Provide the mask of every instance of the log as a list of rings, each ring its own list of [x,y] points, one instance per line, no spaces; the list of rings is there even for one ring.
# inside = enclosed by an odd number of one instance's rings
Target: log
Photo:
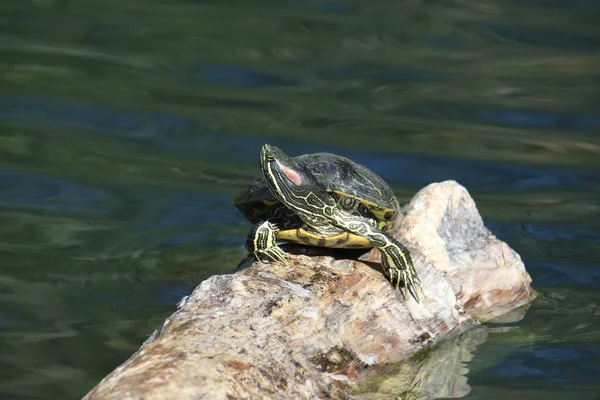
[[[452,180],[429,185],[420,191],[405,208],[394,224],[392,234],[409,248],[422,285],[419,303],[392,287],[379,268],[379,253],[374,250],[361,253],[295,246],[286,249],[293,252],[287,264],[248,262],[249,266],[231,274],[214,276],[201,283],[191,295],[181,301],[176,312],[164,322],[129,360],[113,371],[86,395],[84,399],[160,399],[347,398],[348,390],[370,369],[402,360],[464,329],[503,315],[532,301],[535,294],[530,285],[531,280],[518,254],[486,229],[473,200],[465,188]]]

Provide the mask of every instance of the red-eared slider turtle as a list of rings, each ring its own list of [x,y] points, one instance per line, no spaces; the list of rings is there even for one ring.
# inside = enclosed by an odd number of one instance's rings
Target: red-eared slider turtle
[[[418,302],[416,287],[419,282],[408,250],[387,233],[392,221],[400,210],[399,203],[389,185],[371,170],[344,157],[328,153],[320,153],[289,157],[278,148],[265,144],[260,151],[260,164],[263,176],[235,198],[235,204],[249,221],[254,224],[248,236],[245,248],[259,260],[287,261],[287,254],[277,245],[277,241],[286,241],[315,246],[341,248],[368,248],[375,247],[381,252],[383,269],[393,285],[398,288],[400,281]]]

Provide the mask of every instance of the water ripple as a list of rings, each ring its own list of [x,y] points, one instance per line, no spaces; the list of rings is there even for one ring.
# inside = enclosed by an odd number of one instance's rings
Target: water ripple
[[[464,105],[444,104],[432,104],[418,108],[415,107],[397,110],[399,114],[415,117],[433,119],[440,119],[461,122],[469,121],[498,125],[512,126],[526,128],[538,128],[572,130],[592,130],[596,131],[600,129],[600,116],[580,114],[576,115],[564,113],[536,110],[530,110],[522,108],[518,109],[485,106],[469,107]]]
[[[306,86],[308,82],[300,78],[287,75],[256,71],[247,67],[219,66],[216,65],[212,66],[195,66],[187,75],[191,81],[202,82],[227,86],[252,88],[253,87],[263,87]]]
[[[109,209],[106,204],[115,200],[110,194],[100,189],[82,186],[69,181],[24,172],[0,170],[0,206],[16,208],[37,209],[48,211],[70,213],[82,213],[88,215],[98,215]]]
[[[535,285],[539,287],[555,287],[567,284],[574,284],[590,286],[596,286],[600,284],[600,269],[591,265],[562,264],[533,260],[527,260],[526,263],[528,271],[533,277]]]
[[[571,33],[559,32],[555,30],[520,26],[509,26],[507,25],[488,22],[480,24],[484,29],[494,35],[503,39],[535,46],[546,46],[555,48],[574,49],[581,50],[598,49],[600,46],[600,40],[595,37],[588,37]]]
[[[600,230],[595,227],[573,226],[559,226],[547,224],[522,223],[521,227],[523,231],[541,240],[554,242],[566,240],[571,241],[595,243],[600,243]]]
[[[0,93],[0,118],[11,120],[25,121],[31,123],[45,123],[58,124],[85,131],[90,132],[136,139],[144,139],[160,137],[170,134],[190,133],[198,130],[195,124],[188,118],[166,114],[136,111],[125,111],[100,107],[95,105],[89,105],[51,98],[33,97]]]
[[[356,78],[368,79],[372,82],[392,83],[407,82],[428,81],[443,76],[438,72],[434,72],[423,69],[412,68],[396,66],[392,66],[359,64],[350,65],[316,71],[315,74],[325,80],[344,80]]]
[[[312,7],[314,10],[328,13],[341,14],[357,14],[361,8],[355,4],[351,4],[338,1],[321,1],[313,3]]]
[[[217,222],[226,226],[234,225],[239,222],[238,213],[232,203],[232,199],[230,195],[219,194],[166,191],[162,188],[158,194],[158,189],[140,189],[137,194],[142,195],[146,198],[155,198],[156,200],[150,210],[148,210],[149,215],[145,220],[140,227],[143,230],[174,226],[212,223]],[[229,207],[222,207],[226,205]]]
[[[552,384],[575,383],[586,385],[598,385],[597,377],[600,372],[600,366],[594,360],[600,359],[600,348],[596,347],[539,346],[531,350],[519,351],[510,355],[496,368],[492,372],[504,378],[511,378],[506,384],[531,386],[538,381]]]
[[[315,69],[280,69],[276,72],[270,71],[261,71],[254,68],[248,67],[221,65],[200,65],[192,67],[185,75],[190,81],[242,88],[307,87],[315,87],[324,85],[332,81],[343,81],[357,78],[379,83],[386,83],[429,81],[442,75],[440,74],[414,68],[396,66],[367,64],[353,64],[333,68]]]
[[[525,0],[512,0],[510,1],[519,5],[526,5],[530,7],[542,7],[555,8],[569,10],[585,11],[590,10],[600,10],[600,4],[595,0]]]

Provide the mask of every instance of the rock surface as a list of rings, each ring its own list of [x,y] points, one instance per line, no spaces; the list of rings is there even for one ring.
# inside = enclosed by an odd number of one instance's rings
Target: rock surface
[[[313,256],[292,254],[289,263],[256,263],[231,275],[212,276],[199,286],[131,358],[101,381],[85,398],[90,399],[148,399],[345,398],[350,384],[357,381],[368,368],[402,360],[454,332],[504,314],[531,301],[534,297],[530,279],[518,254],[486,229],[474,203],[465,188],[451,180],[430,185],[420,191],[407,206],[394,227],[394,235],[409,248],[422,283],[419,304],[411,298],[406,299],[392,287],[378,269],[379,253],[373,250],[353,258],[356,253],[318,249],[302,249],[306,253],[321,253]]]

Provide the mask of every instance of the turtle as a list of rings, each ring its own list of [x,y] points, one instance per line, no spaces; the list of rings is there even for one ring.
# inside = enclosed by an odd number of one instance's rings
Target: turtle
[[[275,146],[264,144],[260,152],[260,167],[263,175],[234,198],[234,203],[241,212],[253,225],[248,235],[246,247],[250,255],[262,262],[273,261],[287,263],[288,255],[279,247],[278,242],[290,242],[313,246],[336,248],[376,248],[380,251],[384,274],[397,289],[403,281],[405,298],[408,291],[418,303],[417,287],[420,283],[412,262],[409,250],[388,233],[393,221],[401,209],[392,189],[382,178],[364,166],[344,157],[330,153],[315,153],[291,157]]]

